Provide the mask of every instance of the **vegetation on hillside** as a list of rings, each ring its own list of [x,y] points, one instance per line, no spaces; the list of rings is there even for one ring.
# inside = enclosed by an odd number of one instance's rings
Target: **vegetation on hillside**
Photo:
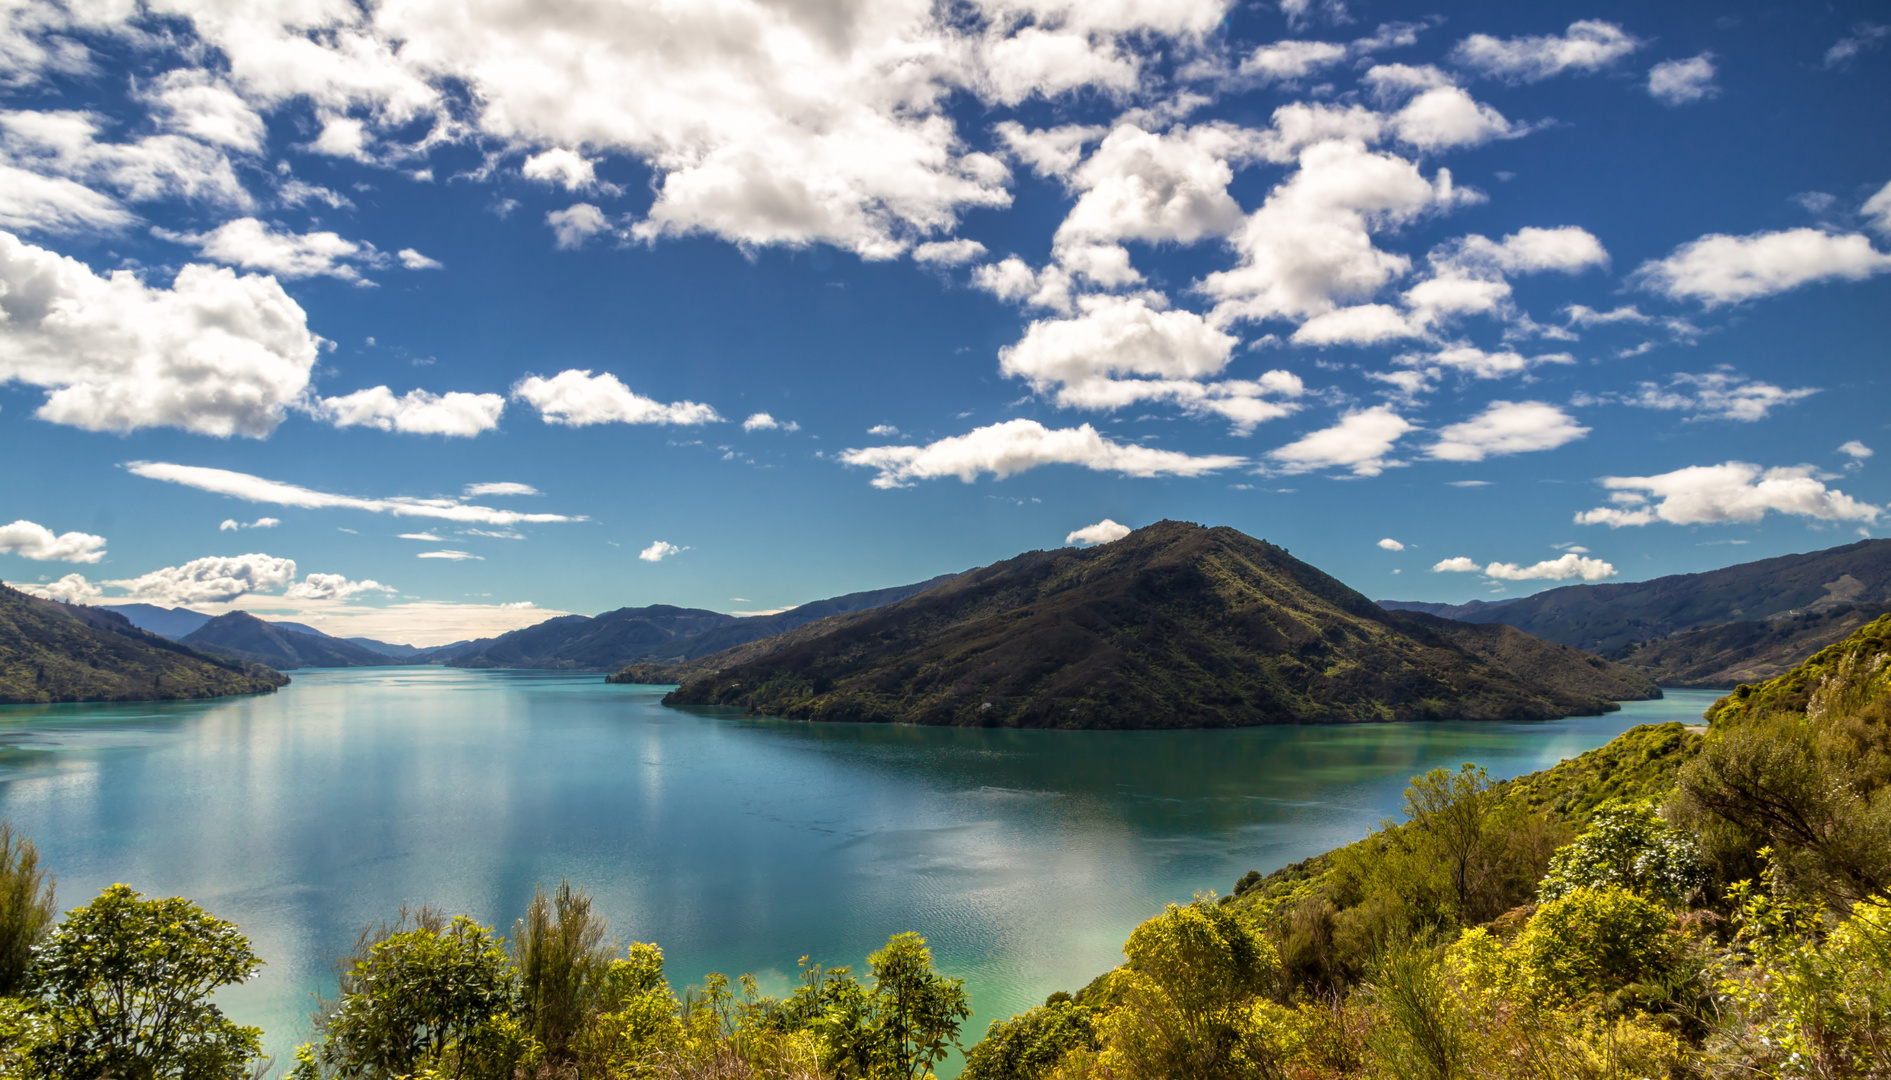
[[[133,627],[121,614],[45,601],[0,585],[0,704],[187,699],[270,692],[289,680],[266,667],[208,655]]]
[[[1634,698],[1659,693],[1645,680],[1602,661],[1519,634],[1500,637],[1390,612],[1282,549],[1229,529],[1162,521],[1102,547],[1034,552],[968,573],[897,604],[804,627],[780,641],[760,642],[695,662],[696,675],[664,699],[668,704],[738,706],[750,712],[796,719],[989,726],[1126,729],[1441,719],[1520,720],[1602,712],[1616,707],[1599,690]],[[677,673],[640,668],[619,672],[615,681],[662,679]],[[1579,672],[1581,688],[1564,685]]]
[[[1673,636],[1635,644],[1610,653],[1608,658],[1651,678],[1661,685],[1682,688],[1729,689],[1742,683],[1756,683],[1784,674],[1824,647],[1842,641],[1863,626],[1890,612],[1891,603],[1845,604],[1758,621],[1741,620],[1686,631]]]
[[[343,639],[297,631],[260,619],[245,612],[235,611],[208,620],[200,627],[180,639],[180,643],[212,655],[269,666],[278,670],[293,670],[305,667],[359,667],[397,664],[403,661]]]

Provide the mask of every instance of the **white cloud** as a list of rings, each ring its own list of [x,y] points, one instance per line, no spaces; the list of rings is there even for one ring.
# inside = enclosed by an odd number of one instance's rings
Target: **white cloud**
[[[922,243],[914,248],[912,254],[914,260],[923,264],[945,266],[961,266],[983,256],[986,252],[985,246],[978,241],[966,239]]]
[[[1440,561],[1432,567],[1432,572],[1482,572],[1482,566],[1468,557],[1460,556]]]
[[[442,263],[411,248],[405,248],[398,251],[397,256],[403,267],[409,270],[432,270],[443,269]]]
[[[338,428],[365,426],[385,431],[469,437],[496,428],[505,406],[504,396],[492,393],[478,394],[453,391],[440,396],[417,388],[397,398],[387,386],[377,386],[347,395],[319,399],[312,412]]]
[[[448,549],[418,553],[416,557],[424,559],[438,559],[452,561],[484,561],[484,557],[472,554],[461,550]]]
[[[1690,411],[1690,419],[1718,419],[1750,421],[1764,420],[1774,407],[1795,402],[1820,392],[1815,388],[1786,389],[1727,371],[1700,374],[1675,373],[1666,387],[1645,381],[1636,394],[1625,399],[1632,404],[1648,408]]]
[[[103,597],[103,589],[88,581],[83,574],[71,573],[48,585],[16,583],[15,587],[22,591],[42,598],[70,604],[94,604]]]
[[[1296,474],[1331,468],[1344,468],[1361,477],[1378,476],[1385,468],[1400,464],[1388,459],[1397,441],[1415,428],[1389,405],[1349,411],[1335,425],[1309,434],[1294,442],[1271,451],[1267,455],[1281,472]]]
[[[356,581],[339,574],[310,573],[306,575],[303,581],[289,586],[284,594],[287,598],[303,600],[345,600],[357,594],[369,592],[395,593],[399,591],[371,579]]]
[[[536,496],[542,494],[539,490],[528,484],[513,482],[486,482],[467,484],[463,489],[463,494],[467,497],[496,496]]]
[[[105,555],[106,539],[101,536],[72,531],[57,535],[42,525],[22,519],[0,527],[0,553],[13,554],[36,561],[58,561],[90,564],[99,562]]]
[[[374,265],[381,260],[372,247],[348,240],[329,230],[299,234],[289,231],[280,231],[255,218],[247,217],[229,221],[209,233],[187,234],[155,230],[158,236],[193,247],[203,256],[226,264],[262,270],[290,280],[321,276],[356,282],[363,280],[354,262]]]
[[[747,432],[778,430],[790,432],[799,431],[800,425],[795,421],[779,421],[770,414],[765,412],[759,412],[751,415],[743,422],[743,429]]]
[[[1587,73],[1599,70],[1636,50],[1642,43],[1614,24],[1598,20],[1583,20],[1572,23],[1563,36],[1542,35],[1500,39],[1482,33],[1468,36],[1450,54],[1454,63],[1483,75],[1513,82],[1536,82],[1567,72]]]
[[[1433,65],[1416,65],[1396,64],[1373,65],[1360,79],[1380,102],[1391,102],[1430,89],[1455,85],[1453,78]]]
[[[247,154],[259,154],[263,149],[267,132],[264,120],[243,98],[207,71],[199,69],[176,69],[159,76],[144,87],[142,95],[163,127],[196,139]]]
[[[1619,306],[1609,312],[1602,312],[1580,304],[1574,304],[1562,309],[1569,325],[1585,327],[1623,323],[1636,324],[1646,324],[1653,321],[1652,317],[1643,314],[1635,306]]]
[[[638,559],[652,563],[659,562],[668,557],[687,550],[687,547],[681,547],[665,541],[657,540],[639,552]]]
[[[1883,235],[1891,236],[1891,182],[1888,182],[1862,205],[1861,212],[1873,229]]]
[[[251,523],[243,523],[236,519],[225,519],[219,526],[219,531],[236,531],[244,529],[275,528],[281,524],[281,520],[277,518],[264,516]]]
[[[1129,535],[1132,530],[1128,527],[1120,524],[1111,519],[1105,518],[1098,523],[1071,531],[1065,538],[1065,544],[1086,547],[1108,544]]]
[[[1328,42],[1283,40],[1258,47],[1242,60],[1239,71],[1263,84],[1279,82],[1295,82],[1339,63],[1348,57],[1347,46]]]
[[[591,237],[610,229],[608,219],[596,205],[581,202],[559,211],[548,212],[545,220],[555,233],[555,246],[562,250],[574,250],[581,247]]]
[[[602,423],[698,425],[722,420],[711,406],[687,401],[664,404],[631,391],[619,378],[609,373],[593,376],[590,370],[569,369],[549,378],[535,375],[524,378],[512,387],[512,396],[536,408],[545,422],[576,427]]]
[[[1719,465],[1689,467],[1658,475],[1643,477],[1604,477],[1601,482],[1611,491],[1614,506],[1597,508],[1575,515],[1577,524],[1605,524],[1615,527],[1646,525],[1658,520],[1679,525],[1758,522],[1768,511],[1829,521],[1876,522],[1883,510],[1826,486],[1817,469],[1807,465],[1766,469],[1746,462],[1730,461]]]
[[[1014,419],[920,446],[887,446],[845,450],[839,457],[846,464],[879,470],[871,484],[882,489],[906,487],[918,480],[954,476],[969,484],[984,472],[1001,479],[1041,465],[1064,464],[1139,477],[1170,475],[1193,477],[1245,464],[1245,458],[1225,455],[1197,456],[1110,441],[1088,424],[1070,429],[1049,429],[1033,420]]]
[[[134,578],[104,582],[103,584],[125,590],[128,599],[170,606],[226,602],[246,593],[277,591],[293,583],[297,570],[295,561],[259,553],[251,553],[239,556],[198,558],[179,566],[162,568]]]
[[[1225,235],[1240,225],[1243,213],[1226,188],[1233,178],[1231,163],[1252,156],[1255,143],[1249,134],[1231,125],[1215,123],[1175,129],[1166,134],[1151,133],[1133,124],[1118,125],[1068,180],[1072,189],[1082,193],[1057,231],[1056,243],[1061,249],[1091,243],[1113,244],[1122,240],[1192,243],[1209,236]]]
[[[1853,32],[1834,43],[1825,54],[1824,63],[1827,68],[1842,67],[1861,52],[1878,48],[1891,33],[1891,26],[1861,22],[1855,26]]]
[[[0,232],[0,379],[46,388],[47,400],[35,413],[42,419],[89,429],[124,432],[152,426],[173,426],[204,435],[266,437],[280,422],[287,407],[303,398],[318,351],[318,338],[308,331],[305,313],[273,279],[194,264],[179,271],[169,288],[153,288],[122,269],[102,278],[81,263]]]
[[[1389,538],[1385,538],[1378,541],[1376,546],[1382,549],[1395,552],[1405,550],[1405,545],[1395,539]]]
[[[1515,564],[1494,562],[1484,567],[1483,572],[1487,577],[1499,580],[1566,580],[1577,577],[1586,582],[1600,581],[1616,575],[1617,569],[1610,563],[1570,552],[1554,560],[1542,561],[1526,567]]]
[[[1874,451],[1859,440],[1850,440],[1839,447],[1837,451],[1848,456],[1856,462],[1861,462],[1873,456]]]
[[[574,151],[560,147],[554,147],[528,158],[522,165],[521,172],[524,177],[542,182],[559,184],[569,191],[583,190],[592,186],[596,183],[594,163]]]
[[[1716,73],[1712,52],[1705,52],[1689,59],[1664,61],[1655,65],[1649,72],[1647,89],[1651,97],[1665,105],[1678,106],[1703,100],[1717,95],[1720,89],[1713,82]]]
[[[311,509],[346,508],[401,517],[427,517],[459,522],[497,525],[564,522],[585,519],[550,513],[521,513],[468,504],[449,498],[368,498],[328,493],[230,470],[156,462],[134,461],[124,467],[134,475],[258,503],[265,503]]]
[[[46,176],[0,163],[0,227],[13,230],[36,230],[53,233],[110,232],[122,229],[137,218],[116,200],[70,179]]]
[[[397,534],[397,538],[408,540],[428,542],[443,542],[444,538],[437,535],[430,531]]]
[[[867,433],[871,435],[882,437],[891,437],[898,436],[900,432],[896,426],[889,424],[879,424],[868,429]]]
[[[1585,436],[1590,431],[1557,407],[1538,401],[1512,402],[1492,401],[1483,411],[1465,421],[1447,426],[1439,431],[1439,440],[1427,448],[1427,455],[1433,459],[1466,462],[1482,461],[1489,457],[1555,449]]]
[[[1326,141],[1309,146],[1300,155],[1300,170],[1270,193],[1265,202],[1230,238],[1241,261],[1237,267],[1207,275],[1200,288],[1218,302],[1214,312],[1217,322],[1288,317],[1303,319],[1335,309],[1341,301],[1364,299],[1410,268],[1410,259],[1374,247],[1371,232],[1412,222],[1426,213],[1462,204],[1468,197],[1452,187],[1449,171],[1440,169],[1435,181],[1427,181],[1411,161],[1370,151],[1355,142]]]
[[[1814,282],[1836,279],[1859,281],[1891,268],[1891,255],[1877,252],[1863,234],[1830,234],[1810,227],[1740,236],[1710,234],[1683,245],[1667,258],[1644,263],[1632,277],[1642,287],[1676,300],[1697,300],[1710,308],[1783,292]]]
[[[249,209],[253,201],[236,176],[235,169],[224,148],[175,134],[158,134],[123,144],[99,141],[106,119],[95,114],[75,111],[18,111],[0,111],[0,158],[19,168],[47,177],[61,178],[95,189],[110,189],[127,201],[184,200],[219,208]]]
[[[1394,359],[1405,366],[1447,368],[1481,379],[1494,379],[1525,372],[1533,367],[1545,364],[1574,364],[1574,357],[1566,353],[1542,354],[1528,358],[1513,350],[1490,352],[1470,345],[1458,344],[1426,354],[1405,354]]]
[[[1009,155],[1032,168],[1037,175],[1047,177],[1066,177],[1082,159],[1084,146],[1106,134],[1108,128],[1098,125],[1066,125],[1050,129],[1028,130],[1015,121],[1002,121],[992,129],[1006,145]]]
[[[1527,129],[1515,127],[1492,106],[1475,101],[1466,91],[1454,86],[1439,86],[1423,92],[1390,117],[1390,125],[1397,138],[1421,150],[1432,151],[1478,145],[1493,140],[1521,134]]]
[[[1338,308],[1316,316],[1302,324],[1290,338],[1295,345],[1323,345],[1346,344],[1367,345],[1416,336],[1422,333],[1398,308],[1383,304],[1365,304]]]

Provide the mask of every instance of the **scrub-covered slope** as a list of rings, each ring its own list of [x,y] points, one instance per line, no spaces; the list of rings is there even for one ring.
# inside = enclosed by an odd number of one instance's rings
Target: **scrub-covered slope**
[[[269,692],[289,680],[266,668],[213,658],[138,629],[118,613],[45,601],[0,585],[0,704],[61,702],[182,699]]]
[[[753,713],[821,720],[1086,728],[1228,727],[1272,723],[1464,719],[1517,720],[1601,712],[1614,707],[1599,694],[1570,692],[1515,673],[1389,611],[1276,546],[1226,529],[1164,521],[1100,548],[1032,552],[967,574],[888,607],[804,626],[778,648],[762,653],[764,641],[694,663],[697,675],[665,699],[672,704],[741,706]]]

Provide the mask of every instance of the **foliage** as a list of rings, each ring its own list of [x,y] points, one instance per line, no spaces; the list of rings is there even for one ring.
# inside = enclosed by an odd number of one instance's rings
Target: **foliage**
[[[1891,670],[1887,670],[1886,657],[1891,654],[1891,614],[1876,619],[1842,641],[1822,649],[1786,674],[1755,684],[1742,684],[1707,710],[1706,718],[1712,727],[1732,727],[1750,718],[1785,712],[1817,715],[1822,712],[1855,711],[1891,691]]]
[[[961,1080],[1038,1080],[1048,1075],[1060,1060],[1074,1050],[1097,1051],[1094,1010],[1067,1000],[1051,1002],[1008,1020],[993,1021],[986,1034],[967,1055]]]
[[[1611,803],[1598,811],[1589,827],[1576,841],[1557,850],[1551,857],[1549,868],[1538,889],[1539,900],[1553,901],[1580,887],[1617,887],[1673,905],[1682,904],[1705,883],[1698,847],[1689,836],[1664,821],[1649,803]]]
[[[123,884],[108,887],[93,902],[69,912],[37,952],[28,987],[50,1021],[50,1035],[34,1052],[36,1064],[52,1075],[68,1077],[112,1076],[135,1080],[219,1080],[247,1075],[247,1065],[260,1054],[260,1029],[235,1025],[208,998],[213,990],[247,981],[262,965],[236,927],[181,898],[147,899]]]
[[[615,950],[605,944],[606,925],[602,918],[594,913],[590,895],[562,880],[558,889],[549,897],[542,888],[537,889],[525,916],[515,925],[512,946],[519,977],[523,1008],[532,1034],[553,1058],[561,1058],[586,1019],[594,1010]]]
[[[910,1080],[931,1074],[931,1067],[946,1057],[963,1021],[972,1014],[961,980],[935,974],[924,938],[911,932],[892,936],[885,947],[868,957],[868,970],[874,982],[870,991],[844,976],[828,978],[822,992],[829,1000],[809,1028],[824,1043],[823,1064],[840,1077],[867,1080]]]
[[[0,820],[0,996],[17,994],[22,990],[32,958],[32,951],[50,931],[55,911],[55,881],[50,873],[41,868],[37,849],[30,839],[17,834],[8,823]]]

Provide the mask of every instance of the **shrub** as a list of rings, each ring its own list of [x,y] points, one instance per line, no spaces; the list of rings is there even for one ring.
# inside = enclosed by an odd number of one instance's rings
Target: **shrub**
[[[1599,808],[1589,828],[1575,841],[1552,854],[1548,871],[1537,889],[1540,901],[1555,901],[1578,887],[1614,887],[1677,906],[1688,900],[1705,882],[1698,846],[1684,833],[1665,822],[1649,803],[1615,803]]]

